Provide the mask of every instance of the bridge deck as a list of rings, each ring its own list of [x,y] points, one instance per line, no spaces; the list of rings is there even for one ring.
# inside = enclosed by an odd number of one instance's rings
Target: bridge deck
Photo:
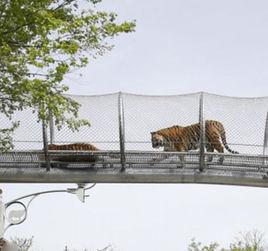
[[[93,182],[106,183],[192,183],[217,184],[240,185],[266,187],[268,186],[268,157],[260,155],[230,155],[224,154],[224,160],[221,165],[218,160],[221,154],[205,154],[205,159],[204,166],[200,167],[200,158],[199,153],[195,152],[190,153],[139,151],[125,151],[125,170],[122,171],[121,156],[119,151],[79,152],[81,151],[72,152],[68,151],[54,152],[50,152],[50,171],[46,171],[46,165],[43,151],[14,151],[0,154],[0,182],[55,183],[89,183]],[[213,159],[211,162],[207,161],[208,155],[212,155]],[[204,171],[199,171],[201,167]]]

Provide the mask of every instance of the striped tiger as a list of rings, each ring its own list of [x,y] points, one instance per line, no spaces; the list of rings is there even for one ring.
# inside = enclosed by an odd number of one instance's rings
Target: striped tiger
[[[200,123],[196,123],[188,126],[183,127],[177,125],[159,130],[151,133],[151,137],[152,147],[155,148],[164,147],[164,151],[173,151],[186,152],[190,150],[196,150],[199,148],[200,140]],[[225,130],[222,123],[218,121],[210,120],[205,120],[205,147],[208,152],[214,152],[215,149],[220,153],[224,153],[224,148],[231,153],[238,154],[238,152],[231,150],[228,145],[226,139]],[[222,163],[223,161],[223,157],[220,157],[219,161]],[[212,157],[210,157],[208,161],[212,161]]]
[[[49,144],[48,146],[48,150],[56,150],[79,151],[95,151],[100,150],[93,145],[88,143],[73,143],[71,144]]]
[[[50,160],[58,162],[63,162],[65,163],[61,164],[61,169],[64,165],[64,167],[68,167],[68,164],[71,163],[75,162],[75,163],[79,162],[88,163],[92,163],[94,164],[90,166],[94,168],[95,162],[99,159],[96,154],[84,155],[80,155],[74,154],[76,155],[71,155],[67,154],[69,155],[53,156],[55,155],[50,156]],[[97,149],[94,145],[87,143],[75,143],[71,144],[49,144],[48,146],[48,150],[53,151],[97,151],[100,149]],[[50,164],[53,166],[53,163]]]

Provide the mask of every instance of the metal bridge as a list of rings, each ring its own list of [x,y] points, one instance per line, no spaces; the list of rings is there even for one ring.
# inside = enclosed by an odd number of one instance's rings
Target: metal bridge
[[[89,183],[93,182],[106,183],[194,183],[239,185],[268,187],[268,157],[267,150],[268,128],[268,97],[256,98],[240,98],[220,96],[201,92],[187,95],[157,96],[150,96],[121,93],[93,96],[69,96],[81,104],[79,117],[91,121],[91,128],[81,128],[79,132],[73,133],[64,127],[59,131],[55,129],[52,117],[48,128],[37,122],[37,115],[30,110],[18,112],[14,115],[14,120],[20,121],[20,126],[16,131],[14,137],[15,150],[0,154],[0,182],[55,183]],[[186,152],[165,152],[161,149],[152,149],[150,132],[175,125],[187,126],[195,123],[200,123],[201,133],[200,145],[198,150]],[[230,154],[208,153],[205,149],[205,135],[204,126],[205,120],[218,120],[224,125],[228,144],[233,149],[239,152],[239,154]],[[47,143],[62,144],[78,142],[90,143],[96,146],[101,151],[47,151]],[[8,127],[10,122],[3,117],[0,122],[1,129]],[[218,162],[220,157],[224,157],[223,163]],[[211,156],[213,161],[208,161]]]

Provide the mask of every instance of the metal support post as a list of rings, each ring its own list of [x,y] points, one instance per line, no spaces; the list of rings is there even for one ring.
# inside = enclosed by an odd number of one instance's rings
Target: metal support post
[[[43,141],[43,145],[45,158],[46,168],[47,171],[50,171],[50,163],[48,151],[48,146],[47,131],[47,127],[45,121],[42,121],[42,127]]]
[[[50,138],[50,144],[53,144],[55,140],[54,139],[54,120],[53,116],[51,112],[49,112],[49,117],[50,119],[49,124]]]
[[[123,93],[119,92],[118,101],[118,110],[119,128],[119,138],[120,146],[121,164],[121,171],[124,171],[126,167],[125,147],[125,133],[124,116],[124,110],[123,103],[122,94]]]
[[[5,204],[4,206],[3,199],[2,195],[3,193],[1,188],[0,191],[0,238],[1,240],[4,236],[5,222]]]
[[[0,191],[0,251],[17,251],[19,250],[16,244],[9,241],[4,238],[4,234],[6,229],[5,228],[5,221],[6,207],[3,201],[3,196],[2,198],[3,192],[1,188]]]
[[[203,96],[203,92],[200,93],[199,108],[199,115],[200,133],[200,146],[199,163],[199,171],[203,171],[205,166],[205,132],[204,115],[204,105]]]
[[[266,120],[264,134],[263,150],[263,155],[266,155],[266,151],[268,143],[268,113],[267,111]],[[267,164],[266,163],[266,161],[264,157],[263,159],[263,165]]]
[[[264,134],[263,150],[263,155],[267,154],[266,153],[266,151],[268,140],[268,113],[267,111],[266,120]]]

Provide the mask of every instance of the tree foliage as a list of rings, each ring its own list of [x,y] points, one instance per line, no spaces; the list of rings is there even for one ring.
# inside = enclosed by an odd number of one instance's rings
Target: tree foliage
[[[245,233],[241,233],[239,237],[236,238],[234,242],[230,244],[230,251],[264,251],[268,249],[266,247],[265,249],[264,239],[264,235],[255,230],[254,231]]]
[[[188,251],[216,251],[217,247],[219,247],[219,244],[215,242],[208,244],[210,245],[205,245],[203,246],[201,242],[198,242],[194,239],[192,239],[191,242],[188,247]]]
[[[38,118],[47,122],[49,118],[49,113],[55,117],[55,124],[59,128],[66,123],[72,130],[77,130],[80,126],[89,125],[88,121],[78,119],[79,104],[63,95],[69,88],[61,83],[65,75],[75,68],[84,67],[88,62],[89,58],[102,55],[113,47],[109,43],[110,39],[121,33],[133,32],[136,22],[124,22],[118,23],[116,14],[103,11],[97,11],[95,5],[102,0],[1,0],[0,5],[0,112],[10,119],[15,111],[31,107],[38,112]],[[17,125],[14,126],[4,133],[12,132]]]
[[[16,237],[12,239],[12,242],[18,247],[18,251],[26,251],[30,250],[31,246],[32,248],[33,241],[33,237],[29,238],[30,239],[26,238],[22,238]]]
[[[268,249],[265,245],[264,236],[265,235],[255,230],[250,232],[244,233],[239,233],[241,234],[237,237],[235,239],[229,246],[229,248],[219,248],[219,244],[217,242],[213,242],[208,245],[204,245],[203,246],[201,242],[198,242],[194,239],[193,238],[188,246],[188,251],[264,251]]]

